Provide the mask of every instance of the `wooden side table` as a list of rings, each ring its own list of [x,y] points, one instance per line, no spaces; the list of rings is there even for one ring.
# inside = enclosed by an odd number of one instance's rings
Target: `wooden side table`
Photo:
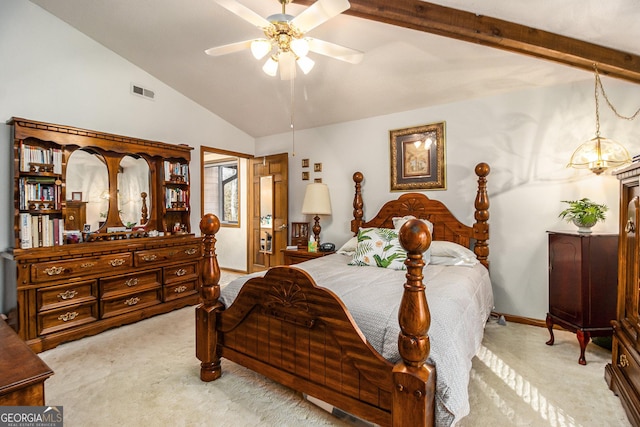
[[[284,256],[284,265],[291,265],[306,261],[312,259],[321,257],[335,253],[335,251],[323,252],[309,252],[305,249],[291,250],[287,250],[283,250]]]
[[[45,405],[44,383],[54,372],[38,357],[4,320],[0,319],[0,341],[2,345],[2,351],[0,351],[0,406],[41,406]]]
[[[611,321],[616,318],[617,287],[617,270],[618,234],[580,234],[576,232],[548,232],[549,243],[549,311],[546,318],[546,323],[551,337],[545,344],[554,345],[553,325],[557,324],[570,331],[576,333],[580,346],[579,364],[586,365],[585,355],[586,347],[592,337],[610,336],[613,332]]]

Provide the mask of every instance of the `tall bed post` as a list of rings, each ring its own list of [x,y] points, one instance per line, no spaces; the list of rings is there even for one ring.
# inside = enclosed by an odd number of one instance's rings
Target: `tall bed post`
[[[361,192],[361,183],[364,178],[362,172],[355,172],[353,176],[353,180],[355,183],[355,191],[353,205],[353,214],[354,218],[351,222],[351,230],[355,236],[358,232],[363,221],[363,205],[364,205]]]
[[[430,314],[423,282],[423,268],[425,264],[422,258],[422,253],[427,250],[431,243],[431,235],[425,223],[419,220],[410,220],[399,230],[399,241],[408,254],[405,263],[407,267],[406,281],[398,313],[398,318],[401,331],[398,338],[398,349],[402,360],[395,365],[392,372],[393,388],[393,399],[392,422],[394,427],[411,426],[433,426],[435,421],[435,394],[436,372],[433,366],[425,363],[430,353],[430,342],[427,334],[430,327]]]
[[[490,166],[486,163],[478,163],[475,168],[475,172],[478,177],[478,188],[475,200],[475,212],[474,216],[476,221],[473,225],[474,236],[476,240],[474,251],[478,259],[485,267],[489,268],[488,254],[489,256],[489,247],[487,241],[489,237],[489,199],[487,191],[487,177],[490,171]]]
[[[201,362],[201,368],[200,377],[202,381],[213,381],[221,376],[220,357],[217,350],[217,333],[216,324],[218,313],[223,307],[223,303],[219,302],[220,292],[219,282],[220,278],[220,271],[215,250],[215,235],[220,229],[220,221],[214,214],[205,214],[200,222],[200,229],[203,236],[203,256],[200,273],[201,273],[200,295],[202,303],[196,307],[196,356]]]

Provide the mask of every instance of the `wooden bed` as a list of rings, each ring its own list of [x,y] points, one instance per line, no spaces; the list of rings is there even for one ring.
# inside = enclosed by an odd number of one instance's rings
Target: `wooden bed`
[[[246,282],[233,304],[227,308],[220,302],[219,271],[215,251],[215,234],[221,225],[214,215],[206,214],[200,223],[204,244],[201,293],[202,303],[196,309],[196,355],[201,362],[201,381],[211,381],[221,377],[221,357],[225,358],[266,376],[288,387],[315,397],[359,417],[383,426],[434,426],[434,397],[436,369],[426,363],[430,350],[428,331],[431,323],[422,271],[424,265],[422,254],[430,245],[432,237],[423,221],[416,220],[408,221],[399,232],[399,240],[408,253],[406,281],[398,315],[399,326],[398,351],[402,360],[395,364],[384,359],[367,341],[343,303],[330,291],[317,286],[307,273],[293,266],[271,268],[264,277],[253,278]],[[433,239],[450,241],[472,248],[481,263],[488,268],[489,200],[486,188],[486,178],[490,170],[486,162],[475,166],[478,183],[475,201],[475,222],[471,227],[460,223],[444,204],[418,193],[408,193],[386,203],[372,220],[364,221],[361,185],[364,175],[355,172],[354,218],[351,223],[351,230],[355,235],[361,227],[380,227],[393,228],[392,217],[409,215],[428,220],[434,225]]]

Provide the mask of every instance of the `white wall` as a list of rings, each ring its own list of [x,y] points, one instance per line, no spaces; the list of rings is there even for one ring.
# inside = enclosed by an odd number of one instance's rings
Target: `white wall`
[[[199,146],[204,145],[252,154],[255,140],[148,74],[28,1],[20,0],[3,0],[0,10],[0,56],[3,60],[0,69],[0,118],[7,120],[14,116],[176,144],[183,143],[193,147],[191,166],[192,209],[191,222],[193,231],[199,234],[200,204],[199,192],[200,186]],[[4,148],[2,158],[5,164],[0,175],[0,199],[7,206],[13,206],[12,181],[9,175],[10,149],[10,130],[8,126],[0,126],[0,142]],[[0,210],[0,250],[12,246],[12,232],[9,228],[10,208]],[[235,246],[246,244],[244,239],[227,239],[222,231],[218,238],[218,253],[220,264],[224,266],[225,242]],[[132,82],[153,90],[156,95],[154,102],[132,95],[129,88]]]
[[[564,168],[573,151],[580,143],[594,137],[595,121],[592,75],[585,73],[584,83],[532,90],[423,109],[297,132],[294,157],[290,157],[289,221],[309,220],[300,213],[306,181],[301,180],[302,170],[310,170],[311,180],[319,176],[330,187],[333,215],[321,219],[322,241],[334,241],[338,246],[348,239],[352,214],[353,187],[352,174],[361,170],[365,177],[363,192],[366,219],[370,219],[387,199],[396,198],[399,194],[390,192],[389,130],[446,121],[447,190],[425,192],[430,197],[443,200],[461,221],[472,224],[476,181],[473,169],[478,162],[488,162],[491,167],[488,183],[490,198],[490,268],[497,311],[537,319],[544,319],[548,310],[547,230],[575,230],[573,226],[559,220],[558,213],[564,208],[561,200],[589,197],[610,207],[607,221],[594,227],[594,232],[618,232],[618,180],[611,176],[596,176],[589,172]],[[632,122],[617,119],[602,100],[601,106],[601,134],[625,144],[632,156],[640,151],[640,120]],[[605,88],[618,111],[631,115],[640,105],[640,86],[603,78]],[[256,140],[256,155],[291,151],[291,134],[283,134]],[[311,169],[301,169],[302,158],[310,158]],[[312,165],[317,162],[322,162],[322,173],[314,173]]]
[[[297,132],[295,157],[290,158],[289,221],[310,220],[299,213],[306,182],[301,181],[301,159],[310,158],[312,179],[320,176],[330,187],[334,214],[322,219],[322,240],[340,244],[348,239],[352,213],[353,171],[364,172],[365,217],[371,217],[384,201],[399,194],[389,192],[389,130],[442,121],[446,121],[447,166],[447,191],[429,191],[428,196],[443,199],[463,222],[472,222],[476,181],[472,166],[486,160],[493,168],[488,180],[491,199],[491,271],[497,311],[543,320],[547,309],[547,249],[546,230],[573,229],[556,217],[562,208],[560,200],[588,197],[611,207],[607,222],[596,226],[595,231],[618,231],[618,184],[615,178],[564,169],[573,150],[583,141],[594,137],[593,77],[587,72],[582,83],[473,100]],[[253,154],[255,140],[31,3],[23,0],[3,0],[0,15],[0,118],[21,117],[172,143],[185,143],[195,148],[191,164],[192,190],[192,230],[197,232],[200,209],[199,193],[200,183],[199,145],[203,145]],[[624,143],[632,155],[640,151],[640,121],[620,121],[601,102],[602,134]],[[640,104],[640,86],[604,78],[603,82],[614,104],[622,112],[631,115]],[[225,254],[240,252],[247,241],[224,228],[218,235],[218,258],[222,266],[241,269],[224,263]],[[282,134],[258,140],[255,149],[257,155],[291,151],[291,134]],[[10,211],[0,209],[0,249],[11,246],[12,233],[8,226]],[[0,175],[0,200],[12,207],[11,178],[6,167]],[[155,102],[129,95],[131,81],[156,91]],[[9,162],[9,129],[5,125],[0,138]],[[322,173],[314,173],[312,167],[317,162],[324,164]],[[246,257],[232,257],[246,264]],[[228,244],[235,252],[224,249]]]

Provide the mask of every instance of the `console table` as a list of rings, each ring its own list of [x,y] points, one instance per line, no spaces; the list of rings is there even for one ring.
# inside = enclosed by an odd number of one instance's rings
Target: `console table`
[[[0,320],[0,341],[2,345],[2,351],[0,351],[0,406],[41,406],[45,405],[44,382],[54,373],[27,345],[4,320]]]

